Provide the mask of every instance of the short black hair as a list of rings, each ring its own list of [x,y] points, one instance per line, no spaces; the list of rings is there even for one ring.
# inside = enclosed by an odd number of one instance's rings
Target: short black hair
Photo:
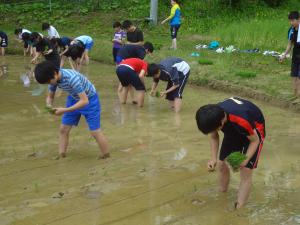
[[[39,39],[37,38],[42,36],[37,32],[32,32],[31,34],[31,38],[33,41],[37,39]]]
[[[147,73],[149,77],[153,77],[154,75],[158,73],[160,68],[158,64],[152,63],[148,65],[148,68]]]
[[[122,27],[121,23],[118,21],[117,21],[113,23],[113,28]]]
[[[17,35],[21,33],[22,33],[22,28],[17,28],[17,30],[16,28],[14,32],[16,36]]]
[[[64,55],[68,57],[70,57],[73,59],[71,60],[76,60],[77,58],[81,58],[82,55],[84,51],[84,48],[76,44],[74,44],[70,46],[67,51]]]
[[[131,27],[133,25],[131,21],[130,20],[126,20],[124,21],[123,22],[122,27],[125,29],[127,29]]]
[[[144,44],[144,48],[150,52],[151,54],[154,50],[154,47],[152,43],[150,42],[145,42]]]
[[[196,113],[196,119],[198,128],[202,133],[207,135],[208,134],[213,131],[217,130],[218,128],[222,126],[222,121],[226,115],[224,110],[219,106],[215,104],[209,104],[204,106],[200,107]]]
[[[25,41],[29,41],[31,37],[31,34],[30,34],[26,32],[27,33],[23,33],[22,36],[22,40]]]
[[[299,13],[298,11],[291,11],[288,16],[289,21],[290,20],[292,20],[296,19],[296,20],[300,18]]]
[[[41,84],[45,84],[50,82],[50,80],[54,78],[54,74],[59,71],[54,64],[50,61],[46,60],[38,64],[35,68],[34,73],[36,81]]]
[[[42,29],[43,31],[49,29],[50,28],[50,24],[48,23],[43,23],[42,25]]]
[[[50,38],[50,43],[55,46],[63,47],[65,46],[62,46],[62,43],[61,38],[52,38],[51,40]]]

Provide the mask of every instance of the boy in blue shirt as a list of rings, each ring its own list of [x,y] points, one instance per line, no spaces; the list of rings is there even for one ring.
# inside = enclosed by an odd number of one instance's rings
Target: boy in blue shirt
[[[70,61],[72,68],[79,71],[82,64],[84,64],[88,65],[89,63],[89,58],[88,54],[89,52],[92,48],[94,43],[92,38],[90,36],[84,35],[76,38],[72,41],[70,46],[68,50],[64,55],[71,58],[74,61]]]
[[[108,146],[106,139],[100,128],[100,121],[101,107],[97,92],[93,84],[83,75],[76,71],[68,69],[58,69],[54,64],[49,61],[44,61],[36,66],[35,71],[35,77],[38,83],[43,84],[49,84],[49,92],[46,100],[47,106],[52,107],[57,87],[69,93],[67,100],[66,107],[54,108],[54,114],[58,116],[63,115],[62,120],[62,124],[60,128],[59,141],[59,157],[65,158],[69,139],[69,134],[73,126],[77,126],[82,115],[85,117],[90,130],[91,134],[95,139],[102,153],[98,158],[106,158],[110,157]]]

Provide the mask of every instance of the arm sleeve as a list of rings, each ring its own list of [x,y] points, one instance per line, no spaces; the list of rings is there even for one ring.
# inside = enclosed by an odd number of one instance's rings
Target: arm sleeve
[[[147,72],[148,66],[148,65],[144,60],[143,63],[142,69]]]
[[[48,85],[48,91],[51,92],[55,93],[57,88],[57,85],[50,85],[52,84]]]
[[[174,6],[171,8],[171,12],[168,18],[169,19],[171,19],[175,16],[176,10],[177,9],[176,6]]]
[[[291,27],[288,31],[288,40],[290,40],[291,42],[293,33],[293,28]]]

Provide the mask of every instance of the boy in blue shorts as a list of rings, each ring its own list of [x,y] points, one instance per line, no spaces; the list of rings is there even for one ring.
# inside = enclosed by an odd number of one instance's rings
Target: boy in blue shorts
[[[62,124],[60,128],[59,141],[59,157],[65,158],[66,156],[69,138],[69,134],[73,126],[77,126],[82,115],[85,117],[90,130],[91,134],[95,139],[99,147],[102,154],[98,157],[103,159],[110,157],[107,141],[100,128],[100,121],[101,107],[97,92],[93,84],[83,75],[76,71],[68,69],[58,69],[54,64],[49,61],[44,61],[36,66],[35,71],[35,77],[38,83],[43,84],[49,84],[49,92],[46,100],[47,106],[52,107],[57,87],[68,93],[66,107],[54,108],[54,114],[58,116],[63,115],[62,120]]]
[[[5,48],[9,47],[8,46],[8,38],[6,33],[2,31],[0,31],[0,43],[1,53],[0,55],[4,56],[5,54]]]
[[[92,38],[90,36],[84,35],[76,38],[72,41],[70,46],[68,50],[64,55],[72,59],[74,61],[70,61],[72,68],[79,71],[82,64],[84,64],[88,65],[89,63],[89,58],[88,54],[90,50],[91,51],[92,48],[94,43]]]
[[[242,208],[247,202],[251,191],[253,171],[257,168],[258,162],[262,149],[264,140],[266,135],[265,126],[265,120],[262,111],[256,105],[249,101],[236,97],[232,97],[217,104],[211,104],[200,107],[196,114],[197,126],[202,133],[209,136],[211,151],[211,159],[207,164],[208,170],[213,171],[217,165],[218,166],[219,174],[219,184],[221,192],[227,192],[230,181],[230,170],[226,162],[228,156],[233,152],[239,152],[245,155],[245,159],[240,165],[240,184],[238,192],[237,201],[235,204],[235,208]],[[220,130],[224,135],[224,137],[220,148],[220,138],[219,134]],[[218,158],[218,153],[220,150],[219,156]]]

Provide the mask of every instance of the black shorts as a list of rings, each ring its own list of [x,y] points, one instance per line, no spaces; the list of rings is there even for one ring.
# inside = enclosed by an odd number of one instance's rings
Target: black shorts
[[[113,59],[116,64],[117,62],[117,57],[118,51],[121,49],[119,48],[113,48]]]
[[[298,63],[292,62],[291,69],[291,77],[299,77],[300,79],[300,63]]]
[[[0,47],[4,48],[8,47],[8,39],[7,35],[2,35],[1,38]]]
[[[174,101],[176,97],[177,98],[181,98],[182,100],[182,95],[183,91],[188,79],[190,72],[184,76],[183,74],[180,74],[179,85],[179,87],[174,90],[173,91],[166,94],[166,99],[170,101]],[[173,82],[169,80],[167,86],[166,90],[172,87],[173,86]]]
[[[145,91],[145,87],[138,75],[135,71],[128,67],[124,65],[121,65],[117,67],[116,72],[119,79],[123,87],[127,87],[127,86],[131,85],[138,91]]]
[[[219,157],[219,160],[223,161],[233,152],[240,152],[244,154],[246,154],[249,146],[249,141],[247,137],[245,136],[236,136],[238,135],[233,136],[225,135],[222,144]],[[254,169],[257,168],[258,162],[263,145],[264,139],[264,131],[259,131],[257,130],[258,135],[260,139],[260,143],[255,153],[249,162],[246,166],[246,167],[250,169]]]
[[[171,25],[170,29],[171,31],[171,38],[173,39],[177,38],[177,34],[180,27],[180,25]]]

